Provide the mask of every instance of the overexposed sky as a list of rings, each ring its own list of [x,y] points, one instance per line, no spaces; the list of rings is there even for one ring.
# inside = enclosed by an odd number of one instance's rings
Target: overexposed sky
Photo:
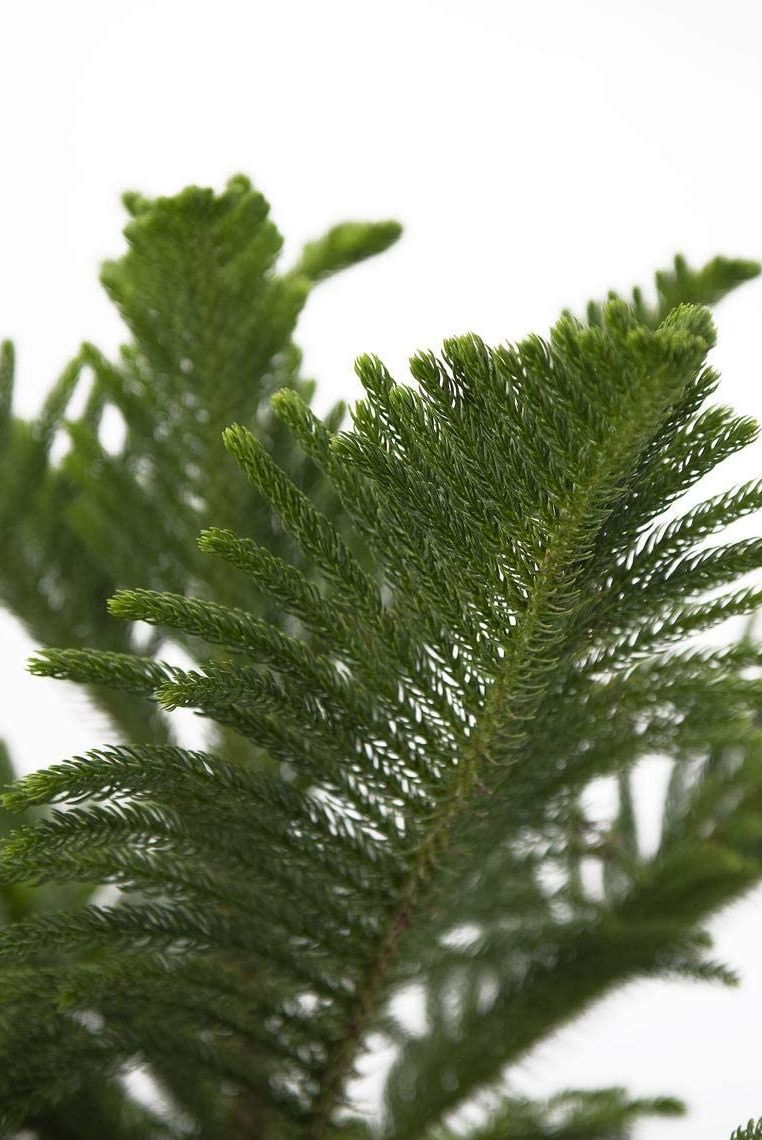
[[[298,334],[323,402],[356,393],[351,360],[361,351],[377,351],[400,377],[410,352],[471,328],[493,342],[545,329],[561,308],[649,278],[680,249],[696,262],[719,253],[762,258],[760,128],[762,105],[762,8],[752,0],[682,0],[386,1],[121,0],[7,0],[0,8],[0,106],[3,168],[0,180],[0,333],[18,344],[20,409],[30,413],[83,338],[113,351],[121,329],[97,282],[98,262],[122,250],[120,192],[171,193],[190,182],[220,187],[232,172],[247,172],[270,199],[289,252],[341,217],[398,217],[407,233],[395,251],[320,288],[311,301]],[[643,1126],[639,1140],[726,1140],[733,1125],[762,1111],[762,893],[715,921],[719,954],[742,970],[745,985],[735,993],[697,985],[642,983],[606,1002],[525,1063],[526,1087],[550,1091],[569,1085],[625,1084],[637,1092],[675,1092],[692,1102],[691,1118]],[[4,615],[0,675],[6,700],[0,726],[27,770],[104,741],[104,728],[76,690],[23,675],[29,643]],[[743,411],[762,416],[761,283],[753,283],[720,308],[717,362],[724,374],[723,396]],[[732,469],[738,479],[762,471],[762,443]]]

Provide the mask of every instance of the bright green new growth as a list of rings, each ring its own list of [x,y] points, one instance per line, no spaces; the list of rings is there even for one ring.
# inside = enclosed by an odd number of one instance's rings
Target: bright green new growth
[[[191,186],[176,197],[150,200],[132,192],[123,198],[132,218],[125,230],[127,253],[103,267],[102,281],[132,336],[115,363],[86,343],[63,374],[34,422],[12,417],[13,352],[6,343],[0,361],[0,525],[5,540],[0,551],[0,599],[38,642],[131,653],[146,651],[132,627],[109,620],[104,602],[123,581],[233,601],[227,576],[196,552],[195,537],[204,525],[253,526],[260,541],[282,556],[296,555],[267,510],[220,454],[219,435],[234,417],[242,419],[269,446],[292,477],[332,514],[336,508],[319,476],[269,410],[270,396],[287,387],[309,402],[315,386],[300,375],[301,358],[291,336],[314,284],[389,247],[400,234],[398,223],[344,223],[306,247],[295,266],[283,273],[276,266],[284,241],[269,216],[269,205],[245,177],[233,177],[222,194]],[[101,689],[91,694],[126,739],[168,739],[170,723],[149,706]],[[262,597],[239,589],[236,600],[260,612]],[[70,416],[71,399],[80,393],[86,397],[77,415]],[[327,418],[337,427],[345,411],[339,404]],[[195,656],[199,644],[184,638],[184,647]],[[64,458],[57,458],[53,444],[65,446]],[[120,419],[124,440],[114,439]]]

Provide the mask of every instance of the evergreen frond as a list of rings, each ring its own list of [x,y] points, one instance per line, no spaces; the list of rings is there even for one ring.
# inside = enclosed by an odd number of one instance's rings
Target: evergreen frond
[[[716,304],[740,285],[757,277],[760,272],[760,263],[751,260],[716,257],[698,269],[690,268],[684,256],[677,254],[671,269],[658,271],[655,276],[656,301],[651,304],[647,301],[641,288],[636,286],[632,291],[630,303],[639,321],[654,329],[676,306],[688,303],[708,306]],[[591,301],[587,307],[586,314],[588,322],[599,326],[602,322],[603,307],[600,302]],[[618,299],[618,295],[613,291],[609,291],[608,300]]]
[[[274,554],[291,558],[296,553],[269,511],[231,465],[220,464],[218,436],[233,418],[243,421],[270,448],[300,487],[310,492],[328,515],[336,515],[336,497],[271,413],[268,401],[283,386],[310,400],[314,385],[301,376],[301,357],[292,339],[296,323],[313,285],[390,247],[400,234],[396,222],[340,224],[306,248],[296,268],[281,273],[277,265],[283,241],[269,215],[269,205],[244,176],[236,176],[220,194],[194,186],[173,197],[149,199],[133,193],[124,196],[131,219],[126,228],[127,252],[103,267],[102,282],[133,337],[114,361],[86,342],[54,386],[37,418],[28,422],[12,415],[13,349],[6,343],[0,354],[0,525],[8,539],[0,556],[0,597],[38,642],[120,653],[145,652],[129,625],[108,620],[102,603],[126,582],[182,594],[189,590],[219,603],[234,603],[227,577],[195,550],[195,536],[206,523],[242,528],[253,523],[258,540]],[[156,706],[141,706],[101,687],[90,694],[127,739],[167,739],[168,723]],[[272,623],[281,620],[278,608],[239,584],[238,599]],[[84,409],[73,417],[69,411],[74,392],[85,389]],[[198,642],[178,629],[175,635],[193,655]],[[121,420],[124,440],[113,441],[114,419]],[[337,405],[328,416],[336,425],[343,416],[343,405]]]
[[[0,1128],[54,1140],[369,1138],[373,1130],[347,1113],[346,1088],[369,1032],[389,1030],[388,999],[412,981],[425,985],[427,1030],[413,1040],[397,1033],[400,1052],[386,1089],[388,1136],[441,1140],[450,1109],[501,1084],[505,1068],[610,987],[645,973],[734,982],[732,970],[711,958],[702,922],[762,874],[759,651],[748,641],[728,651],[685,648],[683,640],[759,606],[760,589],[738,581],[760,567],[758,540],[717,545],[723,529],[761,506],[759,482],[719,495],[665,523],[661,517],[682,493],[756,436],[753,421],[706,403],[719,379],[703,362],[714,333],[702,309],[760,272],[756,263],[720,258],[695,271],[681,258],[657,277],[655,302],[634,289],[631,303],[590,304],[587,328],[566,316],[550,337],[492,350],[472,335],[411,361],[414,388],[399,385],[373,357],[357,363],[367,395],[342,436],[343,404],[317,419],[292,333],[312,285],[391,246],[400,233],[396,222],[340,224],[309,245],[285,273],[277,265],[282,243],[264,199],[239,175],[218,195],[194,186],[170,199],[126,195],[128,252],[103,268],[103,282],[132,336],[115,361],[85,343],[31,422],[13,415],[13,346],[0,347],[0,596],[38,641],[67,647],[38,653],[31,671],[84,683],[124,742],[29,776],[7,791],[0,818],[3,839],[0,1030]],[[619,1090],[566,1094],[541,1105],[508,1098],[476,1136],[627,1136],[638,1113],[674,1110],[671,1100],[631,1101]],[[638,844],[632,769],[658,751],[673,763],[658,852],[646,859]],[[168,709],[191,707],[218,727],[207,754],[172,747]],[[583,793],[600,777],[615,782],[619,807],[609,825],[587,819]],[[145,1066],[167,1102],[155,1112],[127,1095],[123,1074]],[[190,668],[155,661],[166,639],[191,655]],[[110,905],[83,907],[96,883],[110,884]],[[11,781],[10,759],[0,751],[0,779]],[[235,463],[220,458],[221,431]]]
[[[578,1140],[581,1136],[588,1140],[628,1140],[639,1120],[648,1116],[674,1117],[684,1113],[684,1106],[674,1098],[662,1097],[630,1099],[623,1089],[613,1088],[593,1091],[575,1090],[560,1093],[546,1101],[535,1102],[525,1098],[513,1097],[504,1099],[485,1124],[468,1131],[437,1130],[427,1136],[427,1140],[544,1140]]]
[[[677,637],[753,604],[754,592],[711,596],[760,565],[758,541],[700,545],[758,505],[758,484],[710,500],[667,525],[659,518],[676,496],[754,434],[750,422],[701,409],[717,380],[704,365],[715,335],[707,311],[683,305],[652,330],[621,302],[610,302],[592,326],[563,317],[549,338],[491,350],[473,335],[447,342],[442,358],[422,354],[412,362],[417,388],[399,386],[375,359],[357,364],[366,391],[351,432],[334,434],[289,393],[277,398],[275,410],[355,524],[355,537],[327,517],[247,427],[226,428],[223,441],[292,545],[271,548],[226,529],[204,530],[200,548],[244,571],[239,588],[269,597],[299,622],[287,632],[242,605],[149,588],[118,591],[109,605],[113,615],[194,639],[196,666],[188,670],[106,650],[47,650],[35,657],[34,671],[150,695],[166,708],[190,707],[240,735],[277,767],[152,744],[101,750],[20,780],[4,799],[15,810],[53,809],[6,841],[3,882],[100,880],[119,888],[117,904],[34,918],[0,933],[6,1019],[30,1007],[41,1041],[61,1015],[79,1022],[82,1048],[105,1074],[139,1062],[161,1074],[172,1054],[207,1081],[224,1081],[244,1119],[254,1112],[263,1136],[334,1136],[357,1056],[393,994],[414,979],[426,981],[427,1032],[404,1042],[387,1086],[386,1133],[397,1140],[437,1135],[451,1109],[498,1082],[505,1067],[611,987],[637,975],[674,974],[733,981],[731,972],[708,957],[703,919],[762,875],[759,831],[747,827],[762,787],[759,651],[747,643],[727,651],[673,647]],[[675,1110],[672,1101],[636,1102],[617,1091],[563,1097],[549,1106],[507,1105],[483,1135],[626,1135],[638,1112]],[[662,846],[650,859],[639,851],[629,778],[634,764],[657,750],[694,779],[673,787]],[[587,820],[580,796],[602,774],[617,778],[620,811],[607,832]],[[135,243],[159,241],[171,221],[136,201]],[[586,889],[579,868],[585,858],[605,866],[601,894]],[[715,758],[734,746],[744,754],[743,769]],[[451,941],[464,926],[478,933],[472,947]],[[124,301],[130,290],[114,273],[109,286]],[[200,656],[203,641],[220,649],[209,661]],[[44,997],[29,1006],[32,976]]]
[[[755,1123],[752,1119],[745,1127],[739,1126],[739,1128],[735,1129],[730,1140],[758,1140],[759,1137],[762,1137],[762,1118]]]
[[[0,347],[0,599],[38,642],[79,648],[48,653],[33,666],[33,672],[88,682],[90,699],[110,718],[123,740],[169,741],[172,729],[152,694],[165,673],[151,660],[161,641],[107,616],[103,603],[125,581],[199,594],[207,605],[234,600],[233,580],[195,550],[194,538],[208,516],[221,524],[254,519],[258,537],[274,550],[294,555],[277,526],[241,478],[234,494],[235,466],[219,465],[218,434],[231,418],[244,419],[329,515],[335,512],[336,500],[268,410],[271,395],[284,384],[309,401],[315,385],[301,377],[301,358],[292,338],[297,317],[314,284],[389,247],[400,234],[396,222],[341,224],[306,248],[298,266],[283,272],[276,267],[281,241],[263,197],[240,175],[220,194],[194,187],[172,198],[148,199],[132,193],[124,201],[133,219],[127,229],[127,254],[104,267],[103,281],[133,337],[114,361],[86,342],[53,387],[39,414],[28,422],[13,413],[14,353],[9,342]],[[26,1121],[43,1140],[72,1136],[164,1135],[163,1126],[149,1114],[130,1116],[130,1100],[120,1082],[107,1086],[81,1060],[80,1073],[68,1072],[53,1109]],[[31,886],[13,882],[2,887],[2,919],[9,922],[83,903],[94,889],[81,872],[68,884]],[[260,633],[272,650],[297,643],[278,636],[279,610],[251,589],[237,595],[252,614],[246,630]],[[23,1012],[0,1043],[0,1062],[35,1051],[45,1057],[65,1029],[59,1023],[45,1043],[24,1045]],[[203,1112],[209,1138],[230,1126],[231,1108],[207,1082],[190,1112]],[[160,1065],[174,1104],[183,1107],[189,1094],[166,1057]],[[192,655],[202,652],[198,637],[176,625],[172,635]],[[32,1105],[36,1092],[16,1068],[15,1090]],[[260,749],[236,745],[228,732],[225,747],[266,763]],[[345,414],[341,402],[327,416],[336,428]],[[122,426],[124,439],[114,439],[114,420]],[[76,395],[83,410],[72,413]]]
[[[402,231],[396,220],[376,223],[345,223],[332,227],[325,235],[305,246],[294,270],[294,274],[307,277],[310,281],[319,281],[370,257],[383,252],[399,239]]]

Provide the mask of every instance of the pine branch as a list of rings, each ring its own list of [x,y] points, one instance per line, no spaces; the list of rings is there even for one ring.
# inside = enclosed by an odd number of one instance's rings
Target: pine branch
[[[75,800],[10,841],[4,897],[11,919],[84,897],[94,876],[138,903],[41,919],[8,934],[7,951],[57,961],[39,1001],[39,970],[16,972],[7,996],[8,1086],[17,1105],[43,1097],[35,1126],[43,1137],[84,1126],[132,1136],[133,1121],[111,1075],[140,1056],[164,1082],[176,1108],[208,1136],[339,1132],[331,1112],[367,1026],[377,1023],[385,998],[426,960],[432,979],[448,977],[453,962],[431,948],[471,912],[493,954],[504,907],[523,907],[529,958],[547,933],[584,939],[597,910],[581,891],[571,929],[557,931],[556,901],[538,885],[538,866],[523,853],[528,834],[543,835],[549,854],[573,868],[592,841],[570,826],[578,794],[595,774],[617,772],[623,804],[606,866],[608,895],[619,910],[644,888],[627,800],[626,768],[650,746],[662,745],[681,761],[706,745],[750,748],[744,720],[757,690],[740,677],[741,661],[684,663],[668,684],[651,659],[690,633],[756,607],[759,592],[749,588],[704,600],[705,591],[758,565],[757,543],[705,555],[695,544],[757,506],[758,486],[717,498],[672,527],[648,530],[652,519],[703,472],[752,438],[754,427],[722,410],[694,415],[715,381],[708,370],[690,380],[682,405],[640,453],[631,496],[613,478],[631,465],[624,437],[598,473],[590,465],[615,405],[623,360],[604,360],[611,398],[585,370],[606,340],[618,341],[614,311],[591,305],[589,319],[606,335],[570,352],[576,334],[493,354],[474,341],[454,342],[444,363],[424,355],[413,363],[425,399],[395,385],[377,362],[362,365],[370,400],[356,411],[357,436],[336,443],[341,406],[322,424],[311,413],[291,333],[311,285],[391,245],[397,224],[335,226],[281,276],[273,269],[281,242],[262,199],[239,177],[219,197],[195,188],[156,202],[129,194],[128,252],[102,278],[134,336],[116,364],[85,344],[31,425],[12,418],[13,349],[0,353],[0,432],[4,445],[2,524],[10,539],[0,571],[3,597],[39,640],[81,647],[41,653],[32,670],[86,683],[126,739],[169,739],[161,707],[190,706],[219,724],[229,764],[164,747],[93,753],[7,798],[21,808]],[[690,811],[715,827],[718,852],[743,853],[739,863],[680,887],[714,906],[756,876],[758,854],[743,822],[756,806],[753,771],[743,786],[721,762],[695,782],[673,779],[669,828],[684,841]],[[759,268],[719,258],[697,272],[676,258],[674,273],[658,275],[655,307],[632,295],[638,321],[654,329],[682,301],[713,303]],[[638,963],[622,955],[621,970],[657,968],[723,977],[678,925],[659,925],[658,907]],[[257,491],[219,463],[217,437],[230,418],[242,419],[265,446],[236,429],[226,441]],[[145,587],[113,594],[111,614],[158,627],[140,656],[131,627],[109,620],[101,603],[126,578]],[[186,671],[152,661],[166,630],[200,666]],[[97,1009],[105,1030],[50,1013],[64,985],[67,1009]],[[114,452],[103,436],[104,417],[115,410],[126,423],[126,442]],[[211,956],[210,976],[232,965],[227,1006],[194,955]],[[237,578],[189,540],[207,520],[227,528],[203,531],[200,548],[245,572]],[[90,381],[88,401],[76,421],[65,420],[73,393]],[[136,1110],[133,1127],[159,1137],[166,1123]],[[481,883],[474,873],[497,836],[501,854]],[[711,790],[737,805],[720,820],[707,807]],[[55,1072],[57,1047],[80,1061],[62,1080]],[[194,949],[190,974],[174,970],[176,948]],[[240,1089],[233,1116],[218,1084],[223,1078]],[[298,1003],[317,996],[320,1016],[296,1018]],[[165,1011],[164,1041],[140,1008]],[[510,803],[490,774],[511,770]],[[239,782],[253,759],[271,777]],[[63,461],[50,458],[65,431],[71,446]],[[100,1100],[81,1093],[83,1083],[112,1090]],[[93,949],[103,971],[80,969]],[[565,740],[545,705],[569,726]],[[60,884],[32,889],[18,877]],[[564,435],[577,418],[577,448]],[[259,545],[235,535],[252,526]],[[496,798],[491,822],[481,799]],[[484,827],[468,826],[471,804]],[[563,969],[546,984],[564,989]]]
[[[283,766],[271,776],[214,756],[154,747],[112,749],[30,776],[6,797],[9,807],[65,806],[6,845],[4,878],[75,879],[96,873],[127,893],[124,905],[44,918],[3,932],[0,953],[15,967],[4,1000],[9,1012],[30,1001],[26,972],[53,953],[48,993],[66,992],[68,1009],[97,1008],[104,1028],[87,1029],[98,1063],[118,1066],[135,1057],[160,1067],[169,1048],[206,1076],[227,1080],[267,1118],[266,1130],[317,1140],[332,1134],[356,1058],[395,990],[437,963],[444,937],[472,913],[500,954],[504,899],[522,899],[519,956],[504,963],[511,1000],[514,1057],[617,981],[645,970],[725,976],[705,955],[698,924],[709,910],[760,878],[760,854],[721,831],[698,863],[691,845],[669,847],[648,867],[639,862],[624,777],[644,749],[659,745],[679,762],[722,741],[756,749],[759,684],[744,673],[760,656],[750,645],[724,652],[643,651],[611,617],[636,614],[638,623],[691,622],[708,591],[758,565],[755,543],[694,555],[693,546],[751,508],[753,491],[722,497],[664,531],[657,518],[677,494],[752,435],[749,423],[700,411],[717,378],[703,366],[714,333],[705,311],[683,307],[651,332],[622,303],[611,303],[599,328],[562,319],[549,339],[490,351],[475,336],[448,342],[443,360],[421,355],[412,365],[419,390],[398,387],[376,361],[359,362],[368,398],[356,409],[354,432],[335,437],[289,395],[275,405],[355,521],[370,552],[362,557],[244,427],[227,430],[224,442],[300,553],[295,563],[226,531],[206,532],[201,545],[235,565],[299,619],[303,638],[285,634],[244,609],[145,589],[119,593],[111,610],[231,648],[236,655],[184,671],[98,652],[46,651],[34,668],[130,691],[152,689],[165,706],[187,705],[232,728]],[[623,862],[604,902],[583,895],[570,872],[568,892],[549,890],[539,877],[543,857],[569,865],[595,838],[580,831],[579,796],[591,778],[619,775],[623,809],[612,841]],[[395,1140],[435,1125],[454,1098],[428,1086],[393,1124]],[[463,1054],[464,1092],[489,1079],[499,1061],[475,1032]],[[161,1043],[149,1011],[161,1008]],[[83,973],[82,949],[98,952]],[[214,989],[224,974],[228,998]],[[45,1001],[33,1013],[46,1024]]]
[[[757,1140],[762,1134],[762,1120],[755,1122],[751,1119],[745,1127],[740,1126],[732,1133],[731,1140]]]
[[[226,526],[254,519],[258,539],[275,552],[293,554],[268,515],[230,468],[219,465],[218,435],[231,418],[240,418],[265,440],[295,480],[312,492],[330,514],[336,502],[268,411],[269,398],[284,385],[309,400],[313,386],[300,376],[300,356],[292,340],[296,321],[314,284],[388,248],[400,235],[397,223],[343,223],[306,248],[296,267],[282,274],[275,267],[283,240],[270,220],[268,203],[239,175],[218,195],[194,186],[171,198],[124,197],[132,219],[126,229],[127,254],[103,267],[102,281],[133,336],[116,363],[86,343],[61,376],[36,420],[29,423],[12,417],[13,351],[6,343],[0,359],[0,431],[5,449],[0,465],[0,525],[7,540],[0,555],[0,597],[37,641],[123,653],[140,651],[131,627],[108,620],[102,604],[125,580],[183,593],[191,589],[220,602],[231,602],[227,579],[194,550],[195,535],[209,517]],[[102,687],[90,694],[127,739],[167,739],[168,724],[155,705],[141,707]],[[127,433],[115,450],[104,426],[109,416],[119,415]],[[76,419],[67,418],[72,396],[89,384],[86,406]],[[249,590],[244,599],[248,609],[262,610],[264,600]],[[66,438],[68,451],[60,461],[51,449]],[[280,613],[266,602],[264,616],[278,622]],[[181,636],[185,648],[197,655],[198,642]],[[339,404],[330,415],[335,423],[344,413]]]
[[[298,314],[314,283],[388,248],[400,233],[396,223],[340,225],[306,249],[299,266],[280,276],[273,265],[282,241],[268,217],[268,206],[244,178],[236,178],[220,197],[195,187],[174,198],[151,201],[129,194],[126,203],[135,218],[127,230],[128,253],[104,269],[104,282],[134,337],[115,364],[87,343],[63,373],[36,420],[29,423],[12,416],[13,349],[5,343],[0,353],[0,526],[5,540],[0,558],[0,597],[37,641],[88,647],[75,672],[125,740],[169,741],[170,724],[153,698],[151,657],[138,664],[137,649],[152,656],[161,642],[161,632],[142,645],[130,626],[109,619],[103,604],[121,581],[133,579],[185,592],[191,585],[208,596],[230,597],[212,561],[198,558],[193,540],[210,504],[231,502],[229,482],[236,470],[219,468],[217,439],[229,415],[246,419],[329,512],[336,506],[267,411],[269,396],[283,383],[309,399],[313,386],[299,376],[300,356],[291,339]],[[118,1138],[123,1130],[115,1096],[101,1104],[93,1089],[90,1104],[82,1082],[71,1099],[33,1122],[42,1140],[82,1127]],[[85,901],[92,888],[88,881],[33,888],[17,883],[3,887],[4,909],[8,920]],[[242,517],[257,517],[259,537],[278,549],[280,537],[241,482],[238,489]],[[114,449],[104,425],[116,412],[126,427],[125,443]],[[73,420],[68,412],[73,395],[84,385],[90,388],[83,411]],[[49,656],[37,671],[60,676],[66,654]],[[175,635],[193,655],[200,651],[197,638],[178,629]],[[104,661],[119,674],[120,687],[105,683]],[[251,590],[244,602],[262,612],[263,599]],[[18,1021],[10,1029],[8,1050],[18,1050]],[[210,1136],[223,1119],[210,1110]],[[328,417],[336,425],[344,413],[339,404]],[[68,449],[62,460],[56,457],[65,436]],[[265,602],[271,621],[281,616]],[[100,872],[93,859],[89,880]],[[229,522],[215,505],[216,519]]]
[[[674,259],[673,269],[658,271],[655,276],[656,302],[649,304],[640,286],[634,288],[629,302],[639,321],[651,328],[656,328],[668,315],[671,310],[682,304],[715,305],[741,284],[757,277],[760,272],[760,264],[756,261],[718,257],[714,258],[699,269],[692,269],[683,256],[678,254]],[[598,325],[602,323],[603,306],[599,302],[591,301],[587,307],[586,314],[589,324]],[[609,291],[608,300],[619,299],[615,291]]]
[[[428,1140],[507,1140],[576,1140],[584,1136],[585,1140],[627,1140],[638,1121],[645,1116],[681,1116],[685,1109],[680,1102],[668,1097],[630,1099],[622,1089],[613,1088],[594,1091],[574,1090],[561,1093],[544,1102],[534,1102],[526,1098],[513,1097],[504,1099],[492,1113],[485,1124],[465,1133],[439,1130],[429,1135]]]

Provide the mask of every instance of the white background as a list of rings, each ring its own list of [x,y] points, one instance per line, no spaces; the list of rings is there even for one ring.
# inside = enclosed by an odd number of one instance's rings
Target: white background
[[[237,170],[249,174],[270,199],[289,252],[339,218],[397,216],[407,231],[396,251],[319,289],[297,334],[323,401],[356,393],[351,360],[360,351],[377,351],[400,377],[410,352],[471,328],[494,342],[546,328],[562,306],[580,307],[589,296],[649,279],[679,249],[696,261],[719,253],[760,258],[762,17],[754,0],[500,3],[496,0],[377,2],[115,0],[7,0],[0,10],[0,103],[3,170],[0,179],[0,334],[15,338],[20,357],[20,410],[30,413],[82,338],[113,351],[122,332],[97,282],[98,262],[121,251],[121,190],[170,194],[190,182],[219,187]],[[690,1119],[643,1125],[640,1140],[725,1140],[736,1123],[762,1111],[762,894],[756,894],[714,921],[718,953],[741,970],[745,984],[736,992],[697,985],[641,983],[605,1002],[524,1063],[520,1080],[534,1092],[618,1082],[644,1094],[662,1091],[683,1095],[693,1107]],[[75,690],[25,677],[22,663],[31,646],[7,617],[3,617],[1,726],[26,770],[103,741],[106,730]],[[762,415],[760,328],[762,286],[755,282],[717,311],[725,397],[742,410]],[[743,478],[762,469],[761,443],[731,473]]]

